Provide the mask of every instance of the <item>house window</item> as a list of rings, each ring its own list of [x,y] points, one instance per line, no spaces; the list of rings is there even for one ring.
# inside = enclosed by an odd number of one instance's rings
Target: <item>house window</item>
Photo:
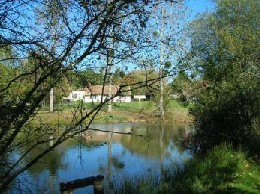
[[[73,94],[73,98],[76,99],[77,98],[77,94]]]

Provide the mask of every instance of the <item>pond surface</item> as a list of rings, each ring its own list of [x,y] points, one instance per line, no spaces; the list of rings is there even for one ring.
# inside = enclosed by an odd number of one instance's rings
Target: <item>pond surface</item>
[[[150,174],[154,174],[160,178],[161,169],[168,166],[175,167],[183,165],[184,161],[191,157],[191,152],[182,148],[179,140],[183,138],[187,129],[171,125],[167,125],[140,123],[119,123],[115,124],[96,124],[91,127],[102,130],[114,131],[112,133],[108,132],[92,131],[87,134],[84,138],[76,138],[69,140],[58,147],[37,164],[24,173],[20,178],[23,183],[19,186],[25,190],[29,190],[33,193],[59,193],[59,183],[101,174],[105,177],[104,182],[105,193],[112,193],[112,190],[119,185],[126,179],[134,179],[137,177],[144,177]],[[73,193],[94,193],[93,185],[73,190]],[[130,133],[134,135],[123,135],[119,133]]]

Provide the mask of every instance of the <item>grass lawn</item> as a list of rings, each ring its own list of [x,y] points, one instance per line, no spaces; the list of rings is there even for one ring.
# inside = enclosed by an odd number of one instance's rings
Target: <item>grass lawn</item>
[[[99,123],[108,122],[134,122],[143,121],[156,122],[159,120],[158,115],[159,111],[157,106],[155,102],[151,101],[142,101],[140,102],[136,101],[129,103],[125,102],[121,102],[113,103],[112,110],[111,112],[107,112],[107,105],[104,106],[96,117],[94,122],[101,122]],[[38,123],[42,122],[53,125],[62,125],[69,124],[73,118],[80,117],[79,108],[76,107],[82,107],[85,112],[90,111],[93,107],[99,105],[96,103],[83,103],[81,106],[78,101],[77,102],[69,103],[60,105],[55,107],[54,112],[49,112],[47,107],[40,109],[33,120],[33,122]],[[166,122],[170,122],[179,124],[188,123],[192,122],[191,118],[188,114],[188,109],[184,107],[175,100],[171,100],[165,112],[165,118]]]

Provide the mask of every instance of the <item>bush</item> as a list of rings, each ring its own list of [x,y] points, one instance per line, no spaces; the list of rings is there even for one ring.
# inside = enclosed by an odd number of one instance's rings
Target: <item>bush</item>
[[[191,112],[195,118],[195,124],[196,132],[194,138],[195,145],[201,150],[206,150],[211,148],[224,142],[230,142],[234,147],[238,147],[243,144],[247,146],[254,141],[255,137],[259,137],[258,121],[259,117],[259,99],[257,81],[249,77],[243,83],[239,77],[236,79],[228,82],[224,81],[217,84],[212,84],[212,86],[204,89],[196,98],[195,105],[192,107]]]

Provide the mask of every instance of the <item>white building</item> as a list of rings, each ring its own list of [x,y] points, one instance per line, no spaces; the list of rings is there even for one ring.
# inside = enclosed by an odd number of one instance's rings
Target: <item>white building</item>
[[[101,102],[102,98],[104,102],[104,100],[109,97],[109,86],[107,85],[106,84],[103,88],[103,85],[92,85],[85,88],[81,91],[72,91],[67,98],[63,98],[64,100],[73,101],[82,100],[85,102]],[[112,101],[115,102],[131,102],[131,93],[130,91],[128,92],[123,92],[125,93],[115,97],[114,97]],[[114,96],[116,95],[119,89],[119,86],[115,85],[111,85],[111,95]]]
[[[73,91],[67,96],[69,97],[64,97],[63,100],[72,101],[83,100],[85,95],[85,91]]]

